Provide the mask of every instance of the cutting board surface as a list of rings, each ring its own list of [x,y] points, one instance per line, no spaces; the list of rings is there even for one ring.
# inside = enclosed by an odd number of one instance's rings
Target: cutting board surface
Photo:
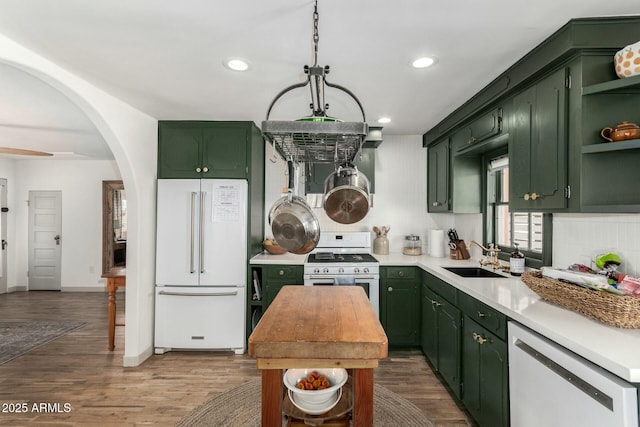
[[[249,355],[260,358],[378,359],[384,358],[387,354],[387,337],[363,289],[358,286],[285,286],[280,291],[265,313],[249,339]]]

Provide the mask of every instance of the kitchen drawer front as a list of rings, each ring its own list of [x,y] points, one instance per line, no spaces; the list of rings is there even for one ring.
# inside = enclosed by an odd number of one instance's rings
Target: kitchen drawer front
[[[456,288],[450,285],[444,281],[428,273],[427,273],[425,278],[426,284],[429,288],[454,305],[458,305],[458,293]]]
[[[507,329],[506,330],[507,320],[505,315],[481,302],[466,294],[460,294],[459,306],[465,314],[482,326],[486,328],[500,338],[504,340],[506,339]]]
[[[263,267],[263,275],[265,279],[274,279],[279,281],[286,280],[290,281],[290,284],[302,284],[303,270],[303,266],[295,265],[279,265],[273,266]]]
[[[390,279],[415,279],[417,276],[417,267],[382,267],[381,270],[383,278]]]

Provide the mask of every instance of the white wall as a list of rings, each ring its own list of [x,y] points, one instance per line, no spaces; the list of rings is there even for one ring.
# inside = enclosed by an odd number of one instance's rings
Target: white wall
[[[401,136],[385,134],[384,141],[376,150],[375,165],[375,194],[373,198],[373,206],[365,218],[357,223],[348,225],[338,223],[331,220],[320,206],[320,197],[314,211],[318,217],[322,231],[370,231],[373,237],[372,226],[390,225],[390,231],[388,235],[390,246],[390,252],[402,252],[405,235],[415,234],[420,236],[423,244],[423,250],[426,251],[428,229],[438,228],[436,217],[428,214],[426,206],[426,149],[422,147],[422,135]],[[265,199],[267,216],[272,205],[281,195],[280,190],[288,184],[285,175],[286,166],[282,160],[276,160],[271,147],[268,143],[266,154]],[[304,195],[304,180],[300,177],[297,194]],[[269,236],[271,232],[270,225],[265,223],[265,233]],[[314,202],[313,198],[309,197],[310,204]]]
[[[102,266],[102,180],[121,180],[117,164],[113,161],[71,160],[15,160],[15,177],[8,182],[8,187],[11,194],[10,212],[15,220],[14,228],[15,236],[10,242],[11,251],[15,257],[15,262],[10,270],[15,278],[9,286],[27,289],[28,281],[28,191],[62,191],[62,248],[61,283],[63,291],[105,291],[105,280],[100,278]],[[0,179],[5,177],[0,166]]]

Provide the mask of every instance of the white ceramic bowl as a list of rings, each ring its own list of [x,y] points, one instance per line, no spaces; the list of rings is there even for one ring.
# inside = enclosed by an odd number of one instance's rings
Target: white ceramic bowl
[[[285,385],[292,393],[296,406],[319,411],[326,412],[337,403],[336,393],[346,382],[348,378],[347,370],[340,368],[318,368],[316,369],[290,369],[285,372],[283,381]],[[299,381],[309,376],[314,371],[324,376],[329,380],[331,386],[325,389],[319,390],[303,390],[296,387]]]
[[[312,415],[318,415],[327,412],[332,409],[337,405],[340,400],[342,396],[342,388],[338,388],[337,392],[332,393],[335,395],[326,403],[319,405],[310,405],[307,403],[305,403],[306,406],[297,402],[295,397],[291,389],[288,390],[289,397],[291,401],[297,408],[306,413]]]

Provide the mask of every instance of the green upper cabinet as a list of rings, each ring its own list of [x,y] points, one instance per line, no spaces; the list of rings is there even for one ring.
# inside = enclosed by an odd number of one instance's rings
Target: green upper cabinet
[[[249,178],[248,157],[251,142],[257,128],[252,122],[217,122],[195,121],[159,121],[158,150],[158,178]]]
[[[327,177],[336,170],[334,163],[312,163],[306,164],[305,175],[305,188],[306,194],[324,193],[324,182]],[[361,172],[368,178],[370,185],[370,193],[375,194],[375,148],[363,148],[354,163],[360,173]]]
[[[509,206],[511,211],[539,211],[564,209],[568,203],[565,193],[567,186],[567,90],[568,69],[561,68],[515,96],[513,100],[513,111],[509,142]]]
[[[451,141],[451,148],[452,156],[465,151],[473,150],[499,135],[503,129],[503,109],[499,107],[493,109],[474,120],[469,124],[461,127],[452,134]]]
[[[436,144],[428,147],[427,152],[428,159],[427,166],[427,208],[429,212],[448,212],[451,208],[449,176],[450,161],[449,148],[449,139],[446,139]]]

